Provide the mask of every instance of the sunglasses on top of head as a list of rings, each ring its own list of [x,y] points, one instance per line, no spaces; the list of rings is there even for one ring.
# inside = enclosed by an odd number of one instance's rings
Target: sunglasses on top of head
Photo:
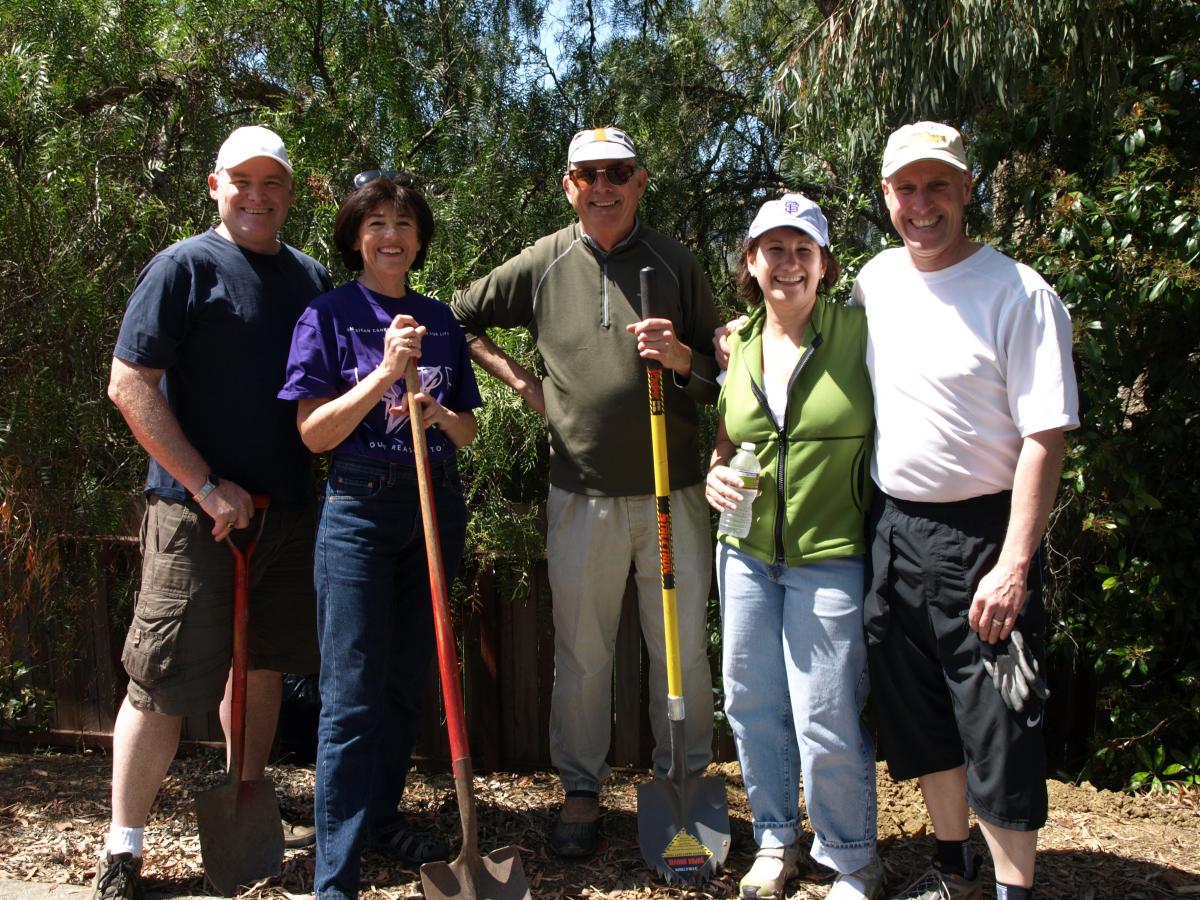
[[[636,166],[624,164],[601,169],[590,167],[581,167],[572,169],[567,172],[567,176],[577,187],[590,186],[594,185],[598,177],[602,174],[611,185],[618,186],[626,184],[636,171]]]
[[[403,187],[414,187],[416,178],[410,173],[403,171],[373,169],[360,172],[354,176],[353,185],[356,190],[373,181],[381,178],[389,180]]]

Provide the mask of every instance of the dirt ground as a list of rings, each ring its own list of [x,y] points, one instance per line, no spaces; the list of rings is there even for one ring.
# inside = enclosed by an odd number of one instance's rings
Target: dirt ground
[[[1200,897],[1200,791],[1180,796],[1133,796],[1051,782],[1050,819],[1041,837],[1038,872],[1040,898],[1117,898]],[[543,838],[561,801],[557,781],[550,773],[477,776],[481,849],[488,850],[511,843],[519,847],[533,896],[543,898],[732,897],[754,853],[750,819],[736,763],[712,768],[727,779],[733,847],[723,872],[700,889],[667,888],[646,868],[637,845],[636,788],[645,773],[617,772],[602,796],[607,809],[601,850],[589,861],[568,864],[546,854]],[[103,752],[0,754],[0,875],[25,880],[82,885],[91,881],[108,822],[110,761]],[[194,794],[221,781],[221,761],[215,752],[201,752],[176,760],[158,800],[147,835],[145,875],[152,889],[180,895],[205,893],[193,809]],[[896,784],[879,768],[879,836],[890,888],[898,890],[924,869],[932,851],[932,838],[916,784]],[[405,801],[414,823],[454,836],[458,815],[449,775],[416,773]],[[372,900],[397,900],[420,896],[419,874],[370,851],[364,857],[363,896]],[[282,875],[242,895],[254,898],[294,897],[311,891],[314,854],[312,848],[288,852]],[[311,822],[312,768],[279,766],[272,768],[285,816]],[[788,887],[791,898],[821,898],[827,892],[831,874],[811,865]],[[985,863],[985,884],[990,884],[991,870]],[[983,851],[977,827],[972,833]]]

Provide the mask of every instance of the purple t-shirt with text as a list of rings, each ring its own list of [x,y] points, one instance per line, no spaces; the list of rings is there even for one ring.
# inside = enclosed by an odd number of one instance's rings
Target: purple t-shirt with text
[[[278,396],[286,400],[333,398],[342,395],[382,362],[384,334],[396,315],[408,314],[428,330],[422,341],[418,368],[422,389],[451,411],[469,411],[482,405],[469,357],[464,333],[446,304],[411,290],[404,298],[391,298],[368,290],[354,280],[314,299],[297,322],[291,342],[286,381]],[[409,418],[388,412],[405,396],[405,380],[401,377],[334,452],[371,457],[385,462],[415,465]],[[452,458],[456,450],[452,441],[438,428],[427,428],[426,439],[431,461]]]

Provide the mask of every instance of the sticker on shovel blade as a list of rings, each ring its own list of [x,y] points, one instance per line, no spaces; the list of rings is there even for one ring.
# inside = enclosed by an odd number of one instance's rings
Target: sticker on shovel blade
[[[688,833],[686,829],[681,829],[666,847],[662,855],[665,865],[678,875],[694,874],[712,857],[713,853],[695,837]]]

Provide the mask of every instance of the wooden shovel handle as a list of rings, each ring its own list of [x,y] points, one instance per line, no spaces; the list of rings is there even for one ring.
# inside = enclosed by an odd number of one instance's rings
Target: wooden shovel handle
[[[414,396],[419,391],[420,385],[416,361],[410,358],[405,373],[405,386],[417,473],[420,504],[425,540],[436,635],[438,663],[453,762],[470,759],[463,707],[456,647],[450,613],[448,593],[437,518],[432,491],[432,477],[421,409]]]

